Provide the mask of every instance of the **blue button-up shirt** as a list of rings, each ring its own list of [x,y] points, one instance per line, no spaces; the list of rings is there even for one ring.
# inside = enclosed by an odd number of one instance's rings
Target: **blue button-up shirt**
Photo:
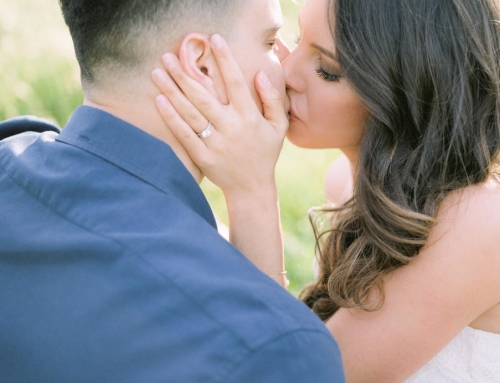
[[[336,344],[321,322],[301,303],[257,269],[240,253],[217,233],[213,215],[197,183],[167,145],[133,126],[98,109],[84,106],[78,108],[62,134],[26,132],[0,141],[0,322],[0,381],[26,383],[154,382],[185,383],[217,382],[254,383],[335,383],[344,381],[339,352]]]

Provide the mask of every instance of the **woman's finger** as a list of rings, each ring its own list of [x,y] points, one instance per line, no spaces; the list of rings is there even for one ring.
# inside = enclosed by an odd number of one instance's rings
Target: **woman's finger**
[[[195,163],[201,166],[209,162],[210,157],[210,151],[206,144],[209,143],[210,137],[202,139],[198,136],[188,124],[184,121],[165,95],[160,95],[156,97],[156,105],[162,117],[172,132],[179,141],[186,149]]]
[[[256,109],[255,103],[251,95],[250,91],[240,68],[237,63],[224,39],[218,34],[212,35],[210,40],[213,53],[219,67],[223,79],[230,102],[236,110],[241,111],[248,110],[249,106]]]
[[[213,95],[203,86],[184,72],[177,57],[171,53],[167,53],[162,58],[164,64],[172,83],[175,82],[177,88],[181,90],[185,101],[190,103],[210,121],[218,121],[221,117],[224,121],[225,112],[224,107],[217,98]],[[172,101],[170,94],[163,93]],[[171,93],[175,96],[180,96],[176,93]],[[177,107],[177,103],[173,105]]]
[[[256,88],[263,104],[264,116],[268,122],[270,122],[277,132],[284,137],[288,129],[289,123],[287,115],[287,111],[285,111],[280,93],[273,87],[265,73],[261,71],[256,77]]]
[[[202,132],[207,125],[208,122],[206,117],[201,114],[191,103],[181,91],[165,71],[161,69],[155,69],[152,73],[152,77],[162,93],[168,98],[170,102],[179,114],[182,115],[183,120],[198,134]]]

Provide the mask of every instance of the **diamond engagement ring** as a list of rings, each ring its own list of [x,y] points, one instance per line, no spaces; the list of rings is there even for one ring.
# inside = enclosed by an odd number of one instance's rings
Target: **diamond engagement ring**
[[[207,126],[201,133],[197,134],[198,136],[202,138],[206,138],[210,137],[212,133],[210,129],[212,125],[213,124],[209,121]]]

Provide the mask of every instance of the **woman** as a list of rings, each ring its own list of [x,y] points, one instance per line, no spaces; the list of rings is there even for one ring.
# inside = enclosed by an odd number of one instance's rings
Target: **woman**
[[[319,260],[320,276],[303,294],[304,301],[323,319],[341,347],[347,382],[496,382],[500,373],[500,257],[498,234],[500,230],[500,185],[495,172],[500,146],[500,13],[495,0],[307,0],[300,15],[301,39],[296,49],[282,62],[291,106],[288,139],[297,145],[309,148],[341,148],[353,172],[353,188],[342,207],[333,211],[333,227],[323,242]],[[273,92],[261,74],[256,81],[269,125],[262,117],[241,107],[250,102],[225,45],[216,36],[211,42],[231,95],[229,106],[221,105],[180,70],[180,65],[169,65],[169,73],[199,112],[168,82],[157,83],[175,108],[161,95],[157,103],[163,115],[173,122],[170,126],[208,177],[229,194],[228,209],[247,190],[258,190],[258,182],[269,182],[268,166],[262,171],[244,156],[251,148],[272,154],[280,147],[281,117]],[[251,239],[267,229],[246,223],[247,217],[235,215],[229,229],[237,228],[235,243],[265,272],[280,277],[265,262],[253,252]],[[210,120],[213,137],[198,137]],[[264,214],[257,201],[250,210],[257,216]]]

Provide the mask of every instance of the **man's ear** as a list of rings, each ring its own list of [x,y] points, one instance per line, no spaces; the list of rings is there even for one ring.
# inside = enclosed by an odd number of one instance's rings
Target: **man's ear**
[[[197,81],[202,85],[213,95],[218,98],[221,103],[228,104],[228,98],[225,89],[220,71],[211,49],[209,37],[200,33],[190,33],[182,40],[179,51],[179,58],[181,66],[186,73],[192,78]]]

